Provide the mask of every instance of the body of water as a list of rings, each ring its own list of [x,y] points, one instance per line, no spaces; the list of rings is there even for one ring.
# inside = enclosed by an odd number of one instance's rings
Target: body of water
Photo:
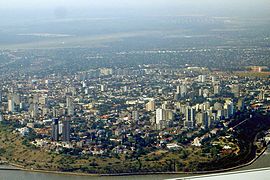
[[[0,173],[0,179],[3,180],[139,180],[137,179],[144,180],[160,180],[174,178],[180,177],[184,177],[184,175],[149,175],[129,176],[105,176],[101,177],[87,176],[83,176],[63,175],[57,174],[43,173],[29,172],[23,171],[19,171],[1,170]]]

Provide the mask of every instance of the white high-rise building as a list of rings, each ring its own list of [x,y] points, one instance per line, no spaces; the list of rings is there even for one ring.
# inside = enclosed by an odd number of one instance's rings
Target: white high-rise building
[[[101,84],[100,87],[100,91],[103,92],[107,91],[107,86],[105,84]]]
[[[217,77],[216,76],[212,76],[211,79],[212,79],[212,83],[215,83],[217,81]]]
[[[11,98],[8,100],[8,112],[14,112],[15,106],[14,100],[13,97],[9,97]]]
[[[198,80],[200,82],[204,83],[206,80],[206,75],[199,75]]]
[[[162,109],[167,109],[167,102],[165,102],[161,105],[162,107]]]
[[[181,93],[181,89],[180,86],[177,86],[176,89],[176,94],[180,94]]]
[[[160,121],[165,120],[166,120],[166,111],[164,109],[158,108],[156,111],[156,124],[160,124]]]
[[[86,82],[82,81],[82,86],[84,89],[87,85],[86,84]]]
[[[229,100],[225,102],[227,103],[224,104],[224,108],[226,111],[225,117],[228,118],[234,114],[234,105],[232,101]]]
[[[89,91],[88,87],[87,89],[86,87],[84,91],[85,95],[88,95]]]
[[[206,80],[206,75],[202,75],[201,81],[203,84]]]

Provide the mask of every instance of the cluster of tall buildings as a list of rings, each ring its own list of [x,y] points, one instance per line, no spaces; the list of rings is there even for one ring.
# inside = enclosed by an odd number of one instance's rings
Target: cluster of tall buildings
[[[52,119],[51,132],[51,137],[52,141],[59,141],[60,139],[60,133],[62,134],[62,138],[61,140],[65,142],[69,142],[70,140],[70,123],[71,119],[68,115],[68,117],[65,117],[62,121],[60,125],[59,119],[55,118]]]
[[[236,110],[235,106],[231,99],[227,99],[224,103],[220,102],[218,102],[211,104],[208,101],[201,104],[197,104],[193,106],[188,105],[180,103],[176,105],[174,109],[168,109],[163,105],[155,110],[155,125],[156,123],[158,129],[169,127],[176,118],[177,113],[179,113],[183,115],[183,120],[182,118],[184,128],[191,129],[198,128],[200,127],[206,129],[210,128],[210,126],[216,124],[221,120],[227,119],[232,117],[234,114]],[[149,102],[146,104],[146,108],[148,108]],[[155,101],[149,101],[152,103]]]

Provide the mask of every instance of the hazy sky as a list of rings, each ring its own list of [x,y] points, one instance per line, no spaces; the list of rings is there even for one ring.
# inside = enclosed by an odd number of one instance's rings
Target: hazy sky
[[[270,17],[270,0],[0,0],[0,22],[2,22],[9,18],[15,19],[16,18],[28,18],[34,17],[36,18],[75,17],[79,16],[84,17],[92,17],[99,16],[97,17],[112,16],[123,16],[134,15],[132,16],[143,15],[159,16],[168,15],[197,15],[224,16],[245,16],[252,17],[256,16],[263,17]]]
[[[232,23],[236,19],[240,22],[247,22],[251,24],[256,21],[265,23],[268,25],[270,17],[270,0],[0,0],[0,45],[2,40],[9,43],[13,37],[15,43],[19,41],[31,40],[32,37],[14,36],[14,34],[44,33],[82,35],[108,34],[117,32],[148,31],[154,31],[159,29],[178,32],[183,27],[189,28],[194,26],[194,29],[198,29],[196,25],[198,24],[196,20],[194,21],[189,17],[184,20],[180,16],[199,15],[208,16],[206,19],[210,17],[235,17]],[[238,17],[244,17],[249,19],[236,18]],[[258,17],[264,19],[257,20]]]
[[[160,6],[160,7],[165,6],[175,6],[188,5],[206,7],[212,6],[217,7],[222,7],[224,8],[229,7],[248,8],[252,6],[270,6],[270,0],[0,0],[0,6],[2,9],[19,8],[55,8],[60,6],[72,8],[77,7],[127,7],[125,8],[132,7],[148,7],[148,8]]]

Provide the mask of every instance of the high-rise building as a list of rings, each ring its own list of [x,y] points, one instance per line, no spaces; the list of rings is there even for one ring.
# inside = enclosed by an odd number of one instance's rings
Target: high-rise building
[[[174,96],[174,100],[177,101],[179,100],[180,96],[180,94],[175,93]]]
[[[139,115],[138,111],[132,111],[132,118],[136,123],[139,119]]]
[[[42,110],[42,116],[46,116],[49,112],[49,109],[45,107],[43,107]]]
[[[219,109],[221,110],[217,110],[217,115],[216,113],[217,120],[221,120],[224,119],[225,115],[225,109]],[[227,110],[226,109],[226,111],[227,111]]]
[[[181,104],[179,108],[180,113],[185,114],[186,110],[186,105],[185,104]]]
[[[35,94],[33,97],[33,103],[38,104],[39,100],[39,98],[38,94]]]
[[[24,108],[25,107],[23,102],[20,102],[19,107],[20,110],[23,110]]]
[[[237,109],[240,111],[244,109],[244,99],[243,98],[239,98],[237,104]]]
[[[206,75],[202,75],[201,83],[202,82],[203,84],[206,80]]]
[[[208,117],[208,113],[204,111],[200,112],[196,114],[197,120],[197,124],[201,125],[203,128],[208,128],[209,126]]]
[[[240,95],[240,88],[238,84],[233,84],[231,88],[231,90],[235,97],[239,97]]]
[[[185,119],[184,126],[189,129],[190,129],[194,128],[195,122],[195,109],[193,107],[187,106],[186,109],[185,115]]]
[[[123,92],[127,92],[129,88],[127,87],[129,86],[123,86],[122,88]]]
[[[63,124],[62,133],[63,141],[68,142],[70,141],[70,122],[71,118],[70,117],[66,117],[64,121],[63,120]]]
[[[42,105],[46,105],[46,97],[45,96],[41,96],[40,98],[39,96],[38,103]]]
[[[15,104],[13,95],[10,95],[8,98],[8,112],[14,112],[15,108]]]
[[[176,94],[180,94],[181,93],[181,89],[179,85],[176,87]]]
[[[167,109],[167,102],[165,102],[161,105],[162,109]]]
[[[171,110],[165,110],[165,120],[168,121],[173,120],[174,116],[173,115],[173,111]]]
[[[166,119],[166,111],[163,109],[159,108],[157,109],[156,110],[156,124],[160,124],[161,121],[165,121]]]
[[[0,89],[0,112],[2,108],[2,91]]]
[[[209,110],[211,106],[210,102],[208,101],[203,103],[204,105],[204,110]]]
[[[74,107],[73,98],[69,96],[66,97],[66,100],[67,112],[68,110],[67,114],[71,116],[74,115]]]
[[[214,105],[214,109],[217,110],[222,110],[223,108],[223,104],[219,102],[216,102]]]
[[[38,105],[36,103],[32,103],[30,106],[29,111],[31,115],[31,117],[36,117],[37,116],[39,112]]]
[[[88,87],[87,89],[86,87],[84,91],[85,95],[88,95],[89,91]]]
[[[1,111],[0,112],[0,122],[3,121],[3,117]]]
[[[216,95],[220,94],[221,89],[219,85],[214,85],[214,94]]]
[[[228,118],[234,114],[234,105],[232,101],[228,100],[227,100],[224,105],[224,109],[226,110],[225,117],[226,118]]]
[[[203,96],[203,88],[199,88],[198,93],[199,96]]]
[[[101,92],[105,92],[107,89],[106,85],[105,84],[101,84],[100,86],[100,90]]]
[[[259,97],[258,95],[259,99],[260,100],[264,100],[265,98],[265,91],[264,90],[260,90]]]
[[[53,118],[52,121],[52,128],[51,137],[52,141],[58,141],[59,139],[59,120],[57,118]]]
[[[185,85],[181,85],[180,87],[181,97],[185,97],[187,93],[187,86]]]
[[[217,77],[216,76],[212,76],[211,79],[212,79],[212,83],[215,83],[217,81]]]
[[[199,75],[198,80],[200,82],[204,83],[206,80],[206,75]]]
[[[146,105],[146,110],[149,111],[155,111],[155,101],[154,100],[150,100]]]
[[[69,88],[68,86],[65,90],[65,92],[72,95],[72,96],[76,96],[77,94],[77,89],[75,87],[71,86]]]
[[[86,82],[82,81],[82,86],[84,89],[87,85],[86,84]]]

